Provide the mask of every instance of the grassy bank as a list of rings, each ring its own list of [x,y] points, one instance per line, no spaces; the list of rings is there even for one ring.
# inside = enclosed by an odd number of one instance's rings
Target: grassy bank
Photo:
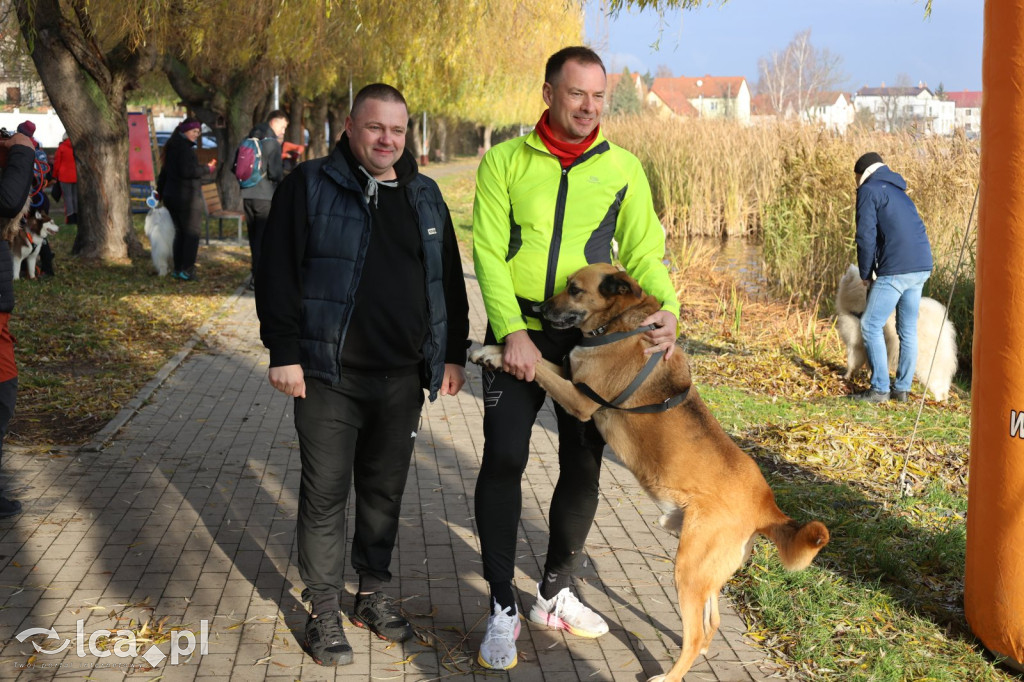
[[[802,521],[817,518],[829,526],[833,540],[807,571],[791,574],[782,569],[774,548],[763,542],[728,587],[747,618],[752,637],[802,680],[1014,680],[987,659],[969,632],[962,608],[965,555],[965,527],[970,404],[961,391],[944,404],[927,401],[915,430],[920,393],[908,404],[861,405],[843,397],[868,385],[862,372],[851,387],[842,380],[844,353],[829,323],[792,305],[747,299],[735,285],[691,257],[688,273],[677,280],[683,305],[682,333],[698,390],[731,436],[759,462],[783,510]],[[905,489],[899,484],[905,470]]]
[[[19,368],[19,392],[16,411],[7,439],[9,443],[38,445],[82,443],[106,424],[157,371],[244,282],[249,272],[249,247],[225,241],[199,247],[198,283],[157,277],[148,257],[113,265],[86,264],[71,255],[76,226],[63,226],[49,241],[56,254],[54,278],[15,281],[16,306],[9,325],[17,340],[16,357]],[[141,235],[143,216],[136,216],[137,229]],[[63,212],[54,211],[55,220],[60,224]]]

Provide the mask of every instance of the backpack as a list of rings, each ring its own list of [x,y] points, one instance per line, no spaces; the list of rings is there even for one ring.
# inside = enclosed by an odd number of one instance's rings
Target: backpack
[[[252,137],[243,140],[236,153],[233,171],[242,189],[256,186],[263,178],[264,172],[262,166],[262,153],[260,141],[256,138]]]

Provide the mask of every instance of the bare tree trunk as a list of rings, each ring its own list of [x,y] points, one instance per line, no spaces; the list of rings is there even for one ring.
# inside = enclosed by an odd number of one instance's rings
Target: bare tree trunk
[[[289,119],[289,123],[284,135],[284,140],[295,144],[306,145],[304,115],[305,111],[305,100],[293,89],[289,89],[286,95],[286,100],[288,103]],[[309,149],[307,147],[303,160],[310,158],[309,153]]]
[[[423,117],[414,115],[410,117],[406,146],[418,161],[423,154],[423,141],[421,121]]]
[[[153,59],[150,53],[131,52],[124,46],[103,54],[63,16],[58,0],[20,0],[14,4],[22,33],[31,49],[31,56],[53,106],[64,125],[73,146],[79,173],[78,227],[72,253],[86,259],[115,261],[144,253],[134,229],[130,209],[128,166],[128,127],[125,92]]]
[[[336,103],[329,107],[327,117],[329,129],[329,151],[333,148],[340,138],[345,129],[344,127],[346,118],[347,103]]]
[[[484,152],[485,152],[491,149],[491,140],[494,127],[492,124],[488,124],[483,126],[482,133],[482,148]]]
[[[329,108],[329,99],[327,94],[321,94],[313,99],[309,112],[309,132],[310,158],[319,158],[328,155],[329,149],[325,131]]]
[[[438,116],[435,120],[435,136],[432,148],[435,156],[438,162],[445,162],[447,159],[448,122],[446,118]]]

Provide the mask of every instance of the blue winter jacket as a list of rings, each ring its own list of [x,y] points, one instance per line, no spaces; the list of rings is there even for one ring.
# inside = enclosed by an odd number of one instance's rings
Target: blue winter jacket
[[[925,227],[912,200],[906,194],[907,182],[898,174],[883,165],[871,174],[857,190],[856,213],[856,238],[859,272],[862,280],[870,280],[873,271],[876,276],[895,275],[916,272],[932,271],[933,263],[930,246]]]

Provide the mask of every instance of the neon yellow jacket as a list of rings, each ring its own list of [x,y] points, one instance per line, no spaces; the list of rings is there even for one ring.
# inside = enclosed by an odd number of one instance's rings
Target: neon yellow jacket
[[[593,145],[566,170],[547,149],[535,130],[528,135],[501,143],[487,152],[478,168],[473,220],[474,264],[490,324],[499,342],[512,331],[541,328],[538,317],[523,315],[532,303],[541,302],[565,289],[567,277],[586,264],[612,261],[612,239],[617,240],[619,261],[642,288],[662,302],[662,308],[679,317],[679,304],[665,264],[665,234],[653,207],[650,188],[639,160],[629,152],[608,142],[599,131]]]

